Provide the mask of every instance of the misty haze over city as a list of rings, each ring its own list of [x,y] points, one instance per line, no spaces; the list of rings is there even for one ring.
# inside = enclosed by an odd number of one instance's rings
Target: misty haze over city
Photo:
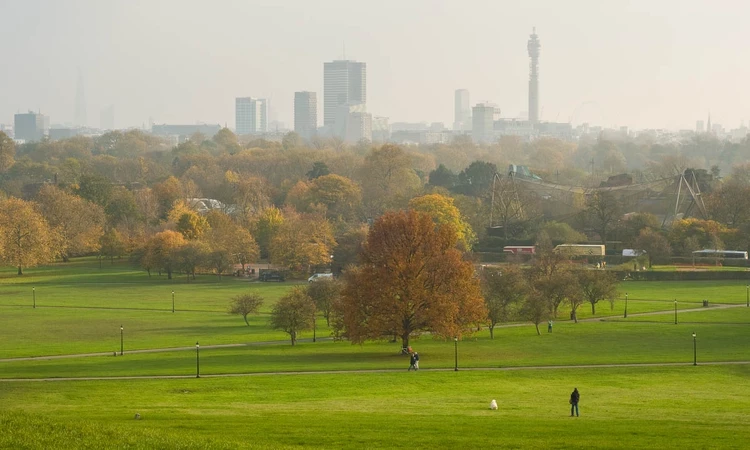
[[[529,61],[527,42],[534,26],[541,42],[539,65],[539,120],[610,127],[692,129],[709,115],[728,130],[750,119],[749,92],[741,88],[750,78],[750,61],[742,55],[748,34],[744,21],[750,12],[750,3],[731,1],[641,1],[619,2],[583,1],[450,1],[422,0],[369,3],[333,0],[313,1],[84,1],[0,1],[5,68],[0,74],[0,124],[12,125],[14,114],[35,111],[47,115],[52,125],[101,127],[101,118],[109,114],[117,128],[148,127],[150,123],[186,124],[207,123],[235,128],[235,99],[239,97],[269,98],[269,125],[293,130],[294,92],[317,92],[318,127],[323,125],[323,63],[346,58],[367,64],[367,112],[397,122],[441,122],[451,129],[454,121],[454,90],[467,89],[473,105],[487,101],[499,107],[501,117],[525,119],[528,115]],[[85,123],[76,123],[77,92],[83,92]]]

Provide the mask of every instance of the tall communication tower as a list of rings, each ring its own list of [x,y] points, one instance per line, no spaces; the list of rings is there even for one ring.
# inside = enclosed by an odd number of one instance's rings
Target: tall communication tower
[[[539,72],[538,63],[539,59],[540,43],[534,27],[527,45],[528,52],[530,59],[529,97],[529,104],[528,108],[529,120],[532,123],[537,123],[539,120],[539,85],[538,81]]]

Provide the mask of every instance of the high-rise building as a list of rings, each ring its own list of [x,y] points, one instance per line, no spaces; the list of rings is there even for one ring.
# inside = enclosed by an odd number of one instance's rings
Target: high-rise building
[[[247,97],[236,98],[235,112],[236,116],[236,133],[240,135],[264,133],[268,132],[268,100],[259,98]]]
[[[47,116],[29,111],[28,113],[22,114],[15,114],[14,119],[14,137],[18,140],[23,140],[27,142],[41,141],[49,128],[49,120]]]
[[[75,119],[74,124],[78,127],[88,127],[87,118],[87,113],[84,90],[84,81],[82,73],[79,70],[77,82],[76,94],[75,113]]]
[[[539,72],[538,63],[539,59],[540,43],[534,27],[533,31],[528,42],[527,47],[530,60],[530,72],[528,98],[529,102],[528,119],[533,124],[538,123],[539,119]]]
[[[455,91],[454,131],[466,131],[470,130],[472,118],[471,117],[472,111],[470,103],[469,91],[465,89],[459,89]]]
[[[701,134],[705,132],[705,125],[703,120],[699,120],[697,121],[696,122],[696,133]]]
[[[366,63],[347,60],[340,60],[324,63],[324,125],[330,127],[334,128],[339,107],[343,105],[356,104],[366,105]]]
[[[295,92],[294,105],[294,131],[304,139],[310,139],[316,134],[317,128],[317,94],[314,92],[303,91],[301,92]]]
[[[110,130],[110,131],[115,129],[115,117],[114,119],[115,112],[114,105],[111,105],[104,109],[100,113],[100,124],[99,128],[103,130]]]
[[[494,142],[495,138],[494,126],[495,116],[499,114],[499,110],[494,104],[486,103],[480,103],[472,108],[472,136],[475,142],[482,143]]]

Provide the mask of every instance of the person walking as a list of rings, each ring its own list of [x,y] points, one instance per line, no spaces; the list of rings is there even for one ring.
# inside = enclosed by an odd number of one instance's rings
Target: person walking
[[[570,402],[571,408],[571,417],[573,417],[575,411],[575,416],[578,417],[579,415],[578,405],[580,397],[579,391],[575,387],[574,390],[571,394],[569,404]]]
[[[417,352],[414,352],[414,366],[415,370],[419,370],[419,356]]]
[[[410,358],[410,364],[408,370],[409,371],[413,370],[412,369],[416,370],[416,366],[415,368],[416,362],[416,353],[411,353]]]

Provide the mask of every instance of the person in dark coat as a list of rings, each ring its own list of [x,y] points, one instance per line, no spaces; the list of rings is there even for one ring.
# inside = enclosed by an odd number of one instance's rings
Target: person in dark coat
[[[580,397],[579,391],[575,387],[574,390],[571,394],[569,404],[570,402],[571,408],[571,417],[573,417],[575,411],[575,416],[578,417],[579,415],[578,405]]]
[[[408,369],[408,371],[413,370],[411,369],[417,370],[416,365],[417,358],[416,353],[411,353],[410,358],[410,365]]]
[[[415,370],[419,370],[419,356],[417,352],[414,352],[414,366]]]

